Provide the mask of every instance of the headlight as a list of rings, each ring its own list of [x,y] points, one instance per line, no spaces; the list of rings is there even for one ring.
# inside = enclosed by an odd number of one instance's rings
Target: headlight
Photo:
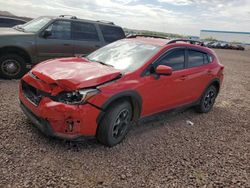
[[[75,104],[82,104],[88,100],[90,98],[98,93],[100,91],[97,89],[81,89],[83,90],[79,90],[71,92],[63,92],[57,95],[56,100],[56,101],[74,105]]]

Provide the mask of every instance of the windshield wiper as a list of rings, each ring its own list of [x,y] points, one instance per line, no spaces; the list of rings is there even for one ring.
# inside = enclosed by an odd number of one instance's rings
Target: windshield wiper
[[[115,67],[112,65],[108,64],[101,61],[95,61],[94,59],[94,62],[96,62],[106,66]]]
[[[106,66],[115,67],[112,65],[108,64],[101,61],[96,60],[92,60],[86,57],[85,57],[87,60],[99,63]]]
[[[13,27],[15,28],[13,29],[17,29],[16,30],[24,32],[26,30],[24,28],[19,25],[17,25]]]

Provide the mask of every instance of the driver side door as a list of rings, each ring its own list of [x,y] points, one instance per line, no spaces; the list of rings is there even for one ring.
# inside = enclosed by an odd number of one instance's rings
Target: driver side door
[[[37,38],[37,46],[38,62],[49,59],[53,58],[64,57],[68,57],[73,56],[74,52],[74,42],[71,37],[71,21],[63,20],[57,20],[54,22],[45,29]],[[49,34],[48,36],[44,36],[44,32],[48,32]]]
[[[172,75],[157,75],[153,72],[142,77],[142,82],[145,83],[141,85],[139,90],[143,97],[143,101],[142,116],[146,116],[177,107],[178,106],[184,103],[188,94],[186,83],[186,68],[185,70],[186,64],[186,52],[185,48],[178,48],[166,52],[164,55],[151,65],[152,66],[151,70],[155,70],[156,67],[160,65],[165,65],[171,67],[173,70]]]

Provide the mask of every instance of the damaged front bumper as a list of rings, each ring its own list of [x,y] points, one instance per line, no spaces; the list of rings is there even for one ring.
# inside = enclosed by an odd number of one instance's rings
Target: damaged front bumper
[[[19,92],[20,106],[25,115],[26,115],[39,130],[48,136],[55,137],[67,140],[76,140],[81,139],[87,137],[92,137],[96,135],[97,125],[96,120],[101,110],[89,104],[77,105],[70,105],[54,101],[48,97],[42,97],[38,104],[36,105],[25,96],[22,90],[22,87],[20,87]]]
[[[85,138],[85,136],[77,135],[70,135],[59,133],[54,132],[49,122],[50,121],[48,121],[37,116],[31,111],[21,102],[20,101],[20,106],[25,115],[30,119],[33,124],[34,125],[44,134],[47,136],[52,137],[61,138],[59,139],[76,140],[81,140]]]

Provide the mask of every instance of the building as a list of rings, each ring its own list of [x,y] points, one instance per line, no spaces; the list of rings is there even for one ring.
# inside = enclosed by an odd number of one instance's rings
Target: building
[[[250,45],[250,32],[242,32],[224,31],[206,30],[201,30],[200,33],[200,38],[203,39],[209,39],[209,38],[218,40],[219,41],[231,42],[235,42],[239,43],[248,44]]]

